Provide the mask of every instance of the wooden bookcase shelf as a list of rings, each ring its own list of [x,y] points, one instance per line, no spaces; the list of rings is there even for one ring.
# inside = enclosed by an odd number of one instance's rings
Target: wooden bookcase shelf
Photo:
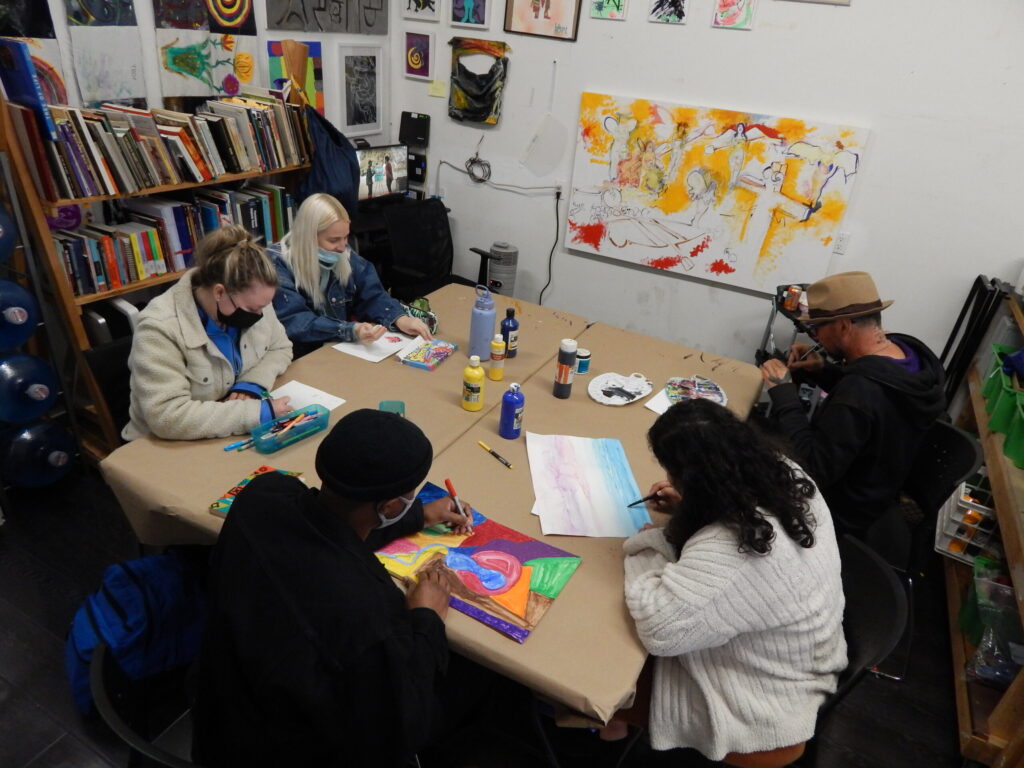
[[[1007,762],[1009,747],[1016,744],[1024,727],[1024,674],[1019,674],[1008,689],[1002,693],[967,680],[964,665],[974,651],[958,627],[960,605],[972,578],[970,567],[945,559],[945,569],[960,747],[964,757],[989,765],[1014,766],[1016,762]],[[1003,453],[1003,436],[988,430],[988,416],[981,393],[982,378],[976,366],[968,372],[967,382],[971,414],[976,424],[987,467],[1003,544],[1019,610],[1024,618],[1024,470],[1018,469]],[[1024,331],[1024,314],[1011,298],[1015,318]]]
[[[40,199],[16,136],[7,103],[0,94],[0,148],[8,151],[16,187],[26,209],[24,237],[31,237],[42,272],[47,278],[47,288],[66,330],[76,378],[82,385],[83,402],[74,404],[83,417],[80,422],[79,444],[87,458],[99,460],[122,443],[101,390],[84,354],[91,346],[82,319],[83,307],[93,303],[131,294],[179,279],[184,272],[178,271],[133,282],[112,290],[75,296],[60,256],[54,245],[46,218],[60,206],[85,204],[99,201],[146,196],[252,179],[280,177],[284,180],[295,181],[295,174],[309,168],[309,164],[289,166],[269,171],[254,171],[222,175],[203,182],[158,186],[123,195],[103,195],[52,201]]]

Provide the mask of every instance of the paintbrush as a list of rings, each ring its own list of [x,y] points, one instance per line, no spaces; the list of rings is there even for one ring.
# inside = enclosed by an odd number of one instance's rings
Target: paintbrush
[[[804,360],[812,354],[820,351],[823,347],[822,343],[818,343],[813,346],[804,352],[801,356],[797,358],[794,362],[799,362]]]
[[[628,509],[655,499],[659,496],[660,492],[655,492],[633,502],[626,506]]]

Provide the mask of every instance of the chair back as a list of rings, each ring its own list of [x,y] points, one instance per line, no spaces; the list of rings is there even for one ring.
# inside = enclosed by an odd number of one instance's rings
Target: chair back
[[[844,697],[863,676],[866,671],[877,665],[887,657],[901,638],[908,618],[908,605],[905,591],[889,564],[879,555],[860,540],[847,535],[839,540],[845,608],[843,620],[843,630],[847,645],[848,666],[840,676],[836,692],[826,701],[823,710],[830,709]]]
[[[129,360],[133,337],[129,335],[84,351],[84,356],[99,387],[103,394],[109,413],[119,433],[129,421],[130,394],[131,396]]]
[[[120,668],[106,644],[101,642],[95,648],[90,666],[90,685],[96,709],[106,724],[133,751],[166,768],[193,768],[196,764],[181,755],[191,754],[191,721],[185,682],[187,673],[184,669],[139,681],[131,681]],[[150,739],[144,731],[152,731],[159,734]]]
[[[383,206],[382,212],[387,228],[391,254],[382,271],[383,281],[396,299],[407,302],[436,290],[452,281],[453,244],[447,210],[441,200],[432,198],[415,202]]]
[[[936,420],[928,430],[919,448],[913,465],[904,485],[904,492],[912,498],[927,518],[936,513],[961,483],[977,471],[983,460],[982,453],[977,441],[972,435],[946,422]]]

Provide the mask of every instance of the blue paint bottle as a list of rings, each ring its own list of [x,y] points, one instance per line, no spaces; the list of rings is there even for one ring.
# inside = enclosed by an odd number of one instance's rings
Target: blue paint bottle
[[[506,439],[517,439],[521,433],[525,398],[518,383],[511,383],[508,390],[503,396],[498,431],[500,436]]]
[[[501,333],[506,343],[506,359],[510,359],[517,356],[518,346],[518,338],[520,325],[519,321],[515,319],[515,309],[510,307],[506,309],[506,317],[502,320],[500,325]]]

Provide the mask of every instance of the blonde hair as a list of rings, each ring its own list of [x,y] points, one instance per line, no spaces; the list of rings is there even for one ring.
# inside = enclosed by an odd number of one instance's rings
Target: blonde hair
[[[291,268],[297,289],[311,300],[316,310],[323,310],[326,299],[320,289],[320,272],[318,236],[325,230],[339,221],[350,222],[350,217],[343,205],[333,196],[323,193],[315,193],[304,200],[298,210],[291,230],[280,242],[282,256]],[[340,255],[333,271],[342,286],[346,285],[351,274],[351,266],[348,251]]]
[[[276,271],[269,257],[247,230],[240,226],[232,224],[217,229],[203,237],[194,249],[193,256],[197,269],[192,278],[193,287],[211,287],[217,284],[223,284],[228,293],[240,293],[255,283],[276,287],[278,280]]]

